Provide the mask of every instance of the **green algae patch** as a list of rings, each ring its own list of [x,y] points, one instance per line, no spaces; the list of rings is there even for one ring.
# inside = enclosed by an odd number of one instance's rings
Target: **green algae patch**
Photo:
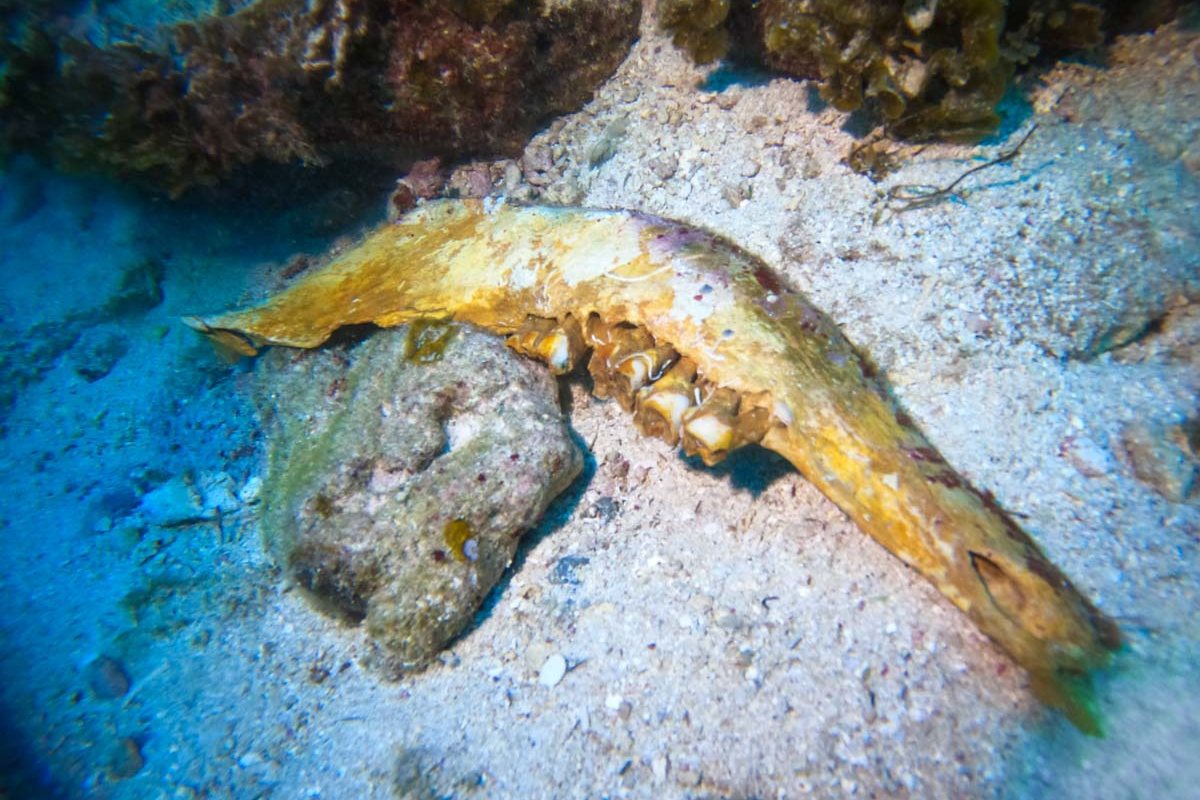
[[[269,551],[317,610],[367,630],[373,647],[372,661],[393,676],[424,666],[465,627],[514,556],[521,534],[535,525],[549,504],[579,473],[583,460],[564,423],[553,379],[542,368],[509,352],[501,342],[472,328],[440,325],[424,327],[437,332],[438,357],[431,360],[407,358],[412,328],[381,330],[362,342],[298,354],[281,348],[268,350],[260,363],[256,399],[269,435],[268,466],[264,481],[262,530]]]
[[[426,364],[440,360],[457,329],[455,325],[432,320],[420,319],[410,324],[404,340],[404,357],[406,361],[417,363]]]
[[[461,519],[456,519],[446,524],[443,533],[443,537],[455,559],[461,562],[474,561],[478,557],[477,550],[474,545],[474,535],[469,523]]]

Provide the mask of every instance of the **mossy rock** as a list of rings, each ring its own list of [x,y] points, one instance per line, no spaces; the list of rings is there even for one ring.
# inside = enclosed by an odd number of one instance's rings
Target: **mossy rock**
[[[267,545],[292,578],[320,608],[352,624],[365,624],[385,671],[396,674],[423,666],[464,628],[514,557],[521,534],[535,525],[549,504],[580,472],[583,458],[572,440],[559,407],[556,384],[544,368],[510,353],[498,339],[469,328],[443,328],[443,336],[427,326],[379,331],[360,344],[299,354],[281,349],[267,354],[258,398],[270,435],[268,468],[264,486],[263,530]],[[415,358],[414,343],[438,342]]]

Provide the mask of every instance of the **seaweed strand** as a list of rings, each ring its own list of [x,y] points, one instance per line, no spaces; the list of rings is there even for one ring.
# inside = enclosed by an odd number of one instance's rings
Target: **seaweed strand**
[[[974,174],[999,164],[1009,162],[1015,158],[1038,127],[1038,123],[1034,123],[1015,146],[993,159],[965,170],[955,179],[941,188],[937,188],[922,184],[900,184],[893,187],[887,192],[888,209],[897,214],[934,205],[950,197],[962,197],[953,190],[964,180]]]

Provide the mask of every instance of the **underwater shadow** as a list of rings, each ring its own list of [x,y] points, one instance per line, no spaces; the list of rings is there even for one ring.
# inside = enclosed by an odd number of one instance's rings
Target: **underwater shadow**
[[[713,93],[720,93],[731,87],[737,86],[747,88],[763,86],[769,83],[774,76],[770,73],[747,63],[723,61],[705,80],[699,87],[701,91]]]
[[[999,117],[999,124],[997,129],[979,141],[979,146],[993,146],[1002,145],[1034,118],[1034,109],[1027,92],[1024,88],[1014,83],[1009,85],[995,110]],[[1030,88],[1037,84],[1029,83]]]
[[[52,771],[26,739],[24,733],[11,723],[12,716],[6,708],[0,706],[0,798],[40,798],[44,800],[67,800],[75,796],[54,778]]]
[[[794,467],[785,459],[776,453],[758,445],[750,445],[734,451],[719,464],[709,467],[697,456],[682,456],[683,460],[689,469],[706,472],[728,480],[735,490],[748,491],[755,499],[759,496],[776,481],[785,475],[795,472]]]

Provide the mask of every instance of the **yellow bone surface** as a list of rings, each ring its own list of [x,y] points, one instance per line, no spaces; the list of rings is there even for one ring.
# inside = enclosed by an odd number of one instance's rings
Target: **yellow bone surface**
[[[957,475],[895,405],[836,326],[801,295],[782,286],[762,262],[721,239],[671,221],[627,212],[483,204],[477,201],[439,201],[424,206],[373,233],[360,245],[256,308],[187,321],[227,349],[249,353],[266,344],[314,348],[341,326],[363,323],[390,326],[421,318],[457,319],[505,334],[516,332],[528,318],[600,320],[600,332],[628,322],[689,361],[706,383],[737,393],[770,414],[762,445],[781,454],[878,542],[921,573],[1030,673],[1036,693],[1087,731],[1099,728],[1088,690],[1087,672],[1105,665],[1121,641],[1116,626],[1085,599],[996,504]],[[755,438],[766,414],[756,417]]]

